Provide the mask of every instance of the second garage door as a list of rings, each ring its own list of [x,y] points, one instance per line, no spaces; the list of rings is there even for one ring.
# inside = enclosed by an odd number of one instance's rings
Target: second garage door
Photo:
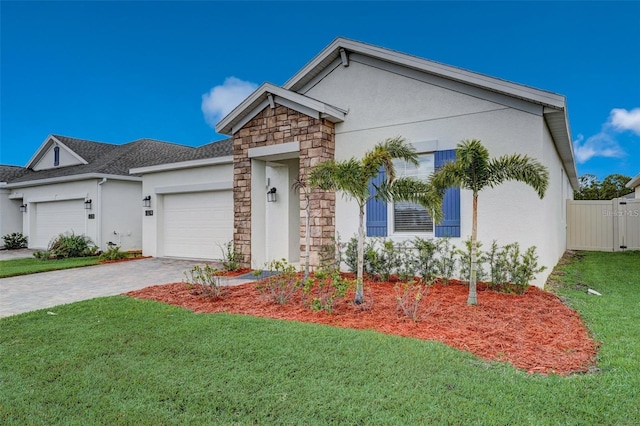
[[[47,248],[50,240],[61,233],[72,232],[76,234],[85,234],[85,218],[84,199],[73,200],[42,202],[36,204],[35,232],[32,232],[29,248]]]
[[[164,195],[163,218],[163,256],[206,259],[219,259],[223,256],[220,248],[233,238],[233,194],[231,190],[222,191],[170,194]]]

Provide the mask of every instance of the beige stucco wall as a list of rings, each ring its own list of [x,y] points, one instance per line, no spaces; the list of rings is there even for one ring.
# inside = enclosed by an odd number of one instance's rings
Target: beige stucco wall
[[[120,182],[108,179],[103,185],[99,185],[102,179],[87,179],[85,180],[11,189],[12,194],[22,194],[23,202],[27,204],[27,212],[23,213],[22,232],[29,237],[35,225],[35,215],[37,203],[42,202],[68,200],[83,200],[88,198],[92,200],[92,210],[85,210],[85,225],[82,233],[90,238],[99,247],[104,250],[108,241],[118,242],[113,240],[113,229],[122,230],[126,233],[131,232],[127,237],[122,239],[122,249],[126,250],[140,248],[141,238],[141,221],[140,212],[133,209],[131,204],[135,198],[137,207],[142,204],[136,200],[140,197],[141,182]],[[46,248],[33,246],[30,241],[29,247],[41,249]],[[89,219],[89,214],[95,214],[94,219]],[[108,229],[100,224],[105,223],[109,225]]]
[[[9,199],[10,190],[0,188],[0,237],[15,232],[22,232],[22,217],[25,213],[20,212],[20,205],[22,204],[22,200],[15,200]],[[0,239],[0,246],[5,243]]]
[[[218,164],[214,165],[150,173],[143,175],[142,193],[138,205],[140,209],[142,221],[142,232],[143,236],[142,245],[143,253],[148,256],[162,256],[160,244],[162,240],[162,217],[163,195],[157,193],[158,189],[173,187],[172,192],[193,192],[193,185],[199,185],[215,183],[227,183],[233,181],[233,164]],[[142,198],[146,196],[151,196],[151,209],[142,208]],[[145,210],[153,210],[153,216],[145,216]],[[233,227],[232,222],[228,226]]]
[[[386,138],[400,135],[412,142],[437,141],[437,150],[453,149],[463,139],[480,138],[492,156],[516,153],[525,154],[538,159],[548,166],[551,180],[549,193],[544,200],[539,200],[536,193],[525,184],[510,182],[498,188],[485,190],[479,197],[478,218],[478,237],[487,247],[495,238],[501,245],[518,241],[523,248],[536,244],[541,262],[549,269],[538,276],[534,284],[541,285],[564,250],[564,198],[568,182],[543,120],[541,107],[474,89],[466,93],[463,85],[448,88],[410,78],[351,60],[349,67],[340,66],[306,92],[308,96],[349,110],[344,123],[336,123],[336,159],[340,160],[352,157],[360,157],[376,143]],[[338,196],[336,204],[336,229],[345,241],[357,231],[356,204]],[[461,191],[461,237],[453,240],[458,245],[471,234],[471,194],[467,191]]]
[[[112,242],[120,246],[122,250],[138,250],[142,248],[142,186],[140,182],[133,182],[108,180],[101,185],[102,197],[102,205],[98,207],[102,218],[100,222],[101,232],[100,247],[106,247],[107,242]]]

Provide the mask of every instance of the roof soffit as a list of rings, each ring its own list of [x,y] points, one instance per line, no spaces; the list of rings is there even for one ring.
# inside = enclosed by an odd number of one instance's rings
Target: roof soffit
[[[638,174],[628,182],[627,182],[625,186],[628,188],[634,189],[635,188],[639,186],[640,186],[640,174]]]

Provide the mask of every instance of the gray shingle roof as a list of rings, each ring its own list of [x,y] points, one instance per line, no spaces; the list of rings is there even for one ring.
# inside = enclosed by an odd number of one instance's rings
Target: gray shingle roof
[[[10,182],[15,179],[20,177],[29,171],[23,167],[7,165],[0,165],[0,182]]]
[[[214,142],[197,148],[150,139],[141,139],[121,145],[117,145],[85,140],[56,135],[52,135],[89,163],[77,165],[37,171],[20,167],[22,172],[8,175],[7,182],[14,183],[93,173],[129,176],[129,170],[135,168],[207,158],[230,155],[232,151],[232,143],[230,139]]]

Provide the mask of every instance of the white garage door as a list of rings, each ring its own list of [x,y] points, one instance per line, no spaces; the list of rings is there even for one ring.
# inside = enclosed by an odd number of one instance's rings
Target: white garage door
[[[77,234],[85,234],[85,216],[84,201],[80,199],[74,200],[43,202],[35,204],[35,232],[31,233],[29,246],[35,248],[46,248],[53,237],[61,233],[70,232]]]
[[[232,191],[220,191],[174,194],[168,194],[164,196],[163,216],[164,256],[209,259],[219,259],[223,256],[220,246],[224,245],[233,238],[233,200]]]

